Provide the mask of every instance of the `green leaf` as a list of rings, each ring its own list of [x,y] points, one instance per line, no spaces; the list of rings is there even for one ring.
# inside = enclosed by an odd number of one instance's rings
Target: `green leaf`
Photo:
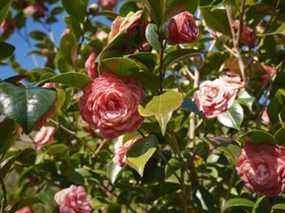
[[[275,142],[274,137],[269,133],[262,130],[254,130],[247,133],[241,138],[243,142],[249,141],[254,144],[274,144]]]
[[[223,209],[223,211],[232,207],[247,207],[251,208],[253,207],[255,203],[253,201],[243,198],[234,198],[229,200],[224,204]]]
[[[2,23],[2,22],[6,17],[10,7],[13,1],[14,0],[0,0],[0,23]]]
[[[136,142],[128,152],[127,155],[127,165],[128,165],[134,169],[142,176],[143,176],[145,166],[155,152],[156,150],[157,140],[156,136],[152,135],[149,136],[141,140]]]
[[[195,50],[188,48],[190,49],[180,49],[169,52],[166,56],[164,60],[164,64],[165,68],[169,67],[176,63],[181,62],[182,60],[190,58],[194,56],[198,56],[199,54],[199,52]]]
[[[71,0],[73,1],[67,0],[62,0],[62,2],[63,6],[69,15],[76,18],[80,21],[82,21],[87,13],[86,6],[86,1],[80,0]]]
[[[254,207],[253,205],[252,213],[266,213],[270,212],[270,209],[267,197],[266,196],[263,196],[259,197],[256,201]]]
[[[0,85],[0,114],[1,114],[11,119],[13,119],[22,126],[23,130],[27,133],[31,131],[35,126],[36,123],[50,111],[52,107],[54,107],[57,97],[55,90],[35,87],[31,88],[19,87],[9,83],[3,82]]]
[[[236,102],[234,102],[232,106],[229,108],[227,112],[221,114],[217,117],[219,122],[223,125],[227,127],[232,128],[239,130],[244,117],[244,113],[242,107]]]
[[[167,123],[168,123],[172,116],[172,113],[179,108],[182,103],[183,99],[183,97],[181,93],[174,91],[170,90],[159,96],[154,96],[152,100],[147,104],[145,108],[141,106],[139,106],[139,113],[144,117],[156,116],[155,117],[157,121],[158,121],[161,128],[161,131],[163,135],[165,134],[166,130]]]
[[[67,146],[64,144],[53,144],[49,146],[47,152],[49,154],[56,157],[64,157],[69,153],[69,149],[68,146]]]
[[[165,0],[144,0],[144,5],[152,20],[158,25],[162,24],[164,21],[165,17]]]
[[[64,84],[65,86],[79,88],[83,88],[90,82],[90,78],[87,75],[79,73],[73,72],[69,72],[61,74],[60,74],[56,76],[49,79],[45,80],[45,82],[52,82]]]
[[[35,40],[41,41],[45,39],[49,39],[47,35],[45,35],[47,34],[41,31],[35,30],[37,31],[33,31],[29,33],[30,37],[34,39]]]
[[[285,210],[285,204],[283,203],[278,203],[280,204],[276,204],[272,206],[272,210]]]
[[[166,3],[166,17],[169,18],[183,11],[188,11],[194,14],[199,4],[199,0],[187,0],[189,1],[183,0],[167,0]]]
[[[161,48],[161,45],[159,40],[158,29],[156,25],[151,23],[147,26],[145,33],[146,38],[149,43],[153,48],[159,52]]]
[[[124,167],[121,167],[118,165],[114,163],[110,163],[107,167],[107,175],[110,180],[112,184],[114,184],[116,180],[123,168]]]
[[[211,9],[207,7],[203,7],[202,9],[201,7],[201,11],[205,21],[208,27],[215,31],[217,31],[229,36],[231,35],[231,33],[228,20],[227,18],[226,11],[225,9],[217,9],[211,10]]]
[[[278,129],[274,135],[275,141],[276,143],[281,145],[285,145],[285,128],[280,128],[279,131]]]
[[[62,36],[61,40],[60,41],[60,51],[65,60],[70,64],[73,64],[73,55],[76,53],[77,49],[77,43],[76,38],[74,34],[75,33],[69,32]]]
[[[126,58],[117,57],[115,58],[110,58],[106,59],[101,62],[101,67],[102,65],[103,70],[107,70],[117,74],[127,76],[139,71],[140,70],[140,66],[133,60]]]
[[[137,53],[133,53],[135,54],[128,55],[128,57],[137,61],[138,61],[148,67],[149,70],[151,71],[155,68],[156,64],[156,59],[157,61],[156,54],[147,52],[139,52]]]
[[[141,0],[126,0],[120,7],[119,14],[120,12],[120,16],[125,16],[130,12],[134,12],[138,10],[139,9],[137,5],[138,2],[141,2]]]
[[[8,119],[4,119],[4,120],[0,122],[0,136],[1,140],[0,147],[0,153],[5,153],[10,147],[14,141],[16,137],[16,124],[14,120]]]
[[[7,58],[11,56],[15,50],[15,47],[5,42],[0,42],[0,60],[6,59]]]
[[[218,147],[218,150],[223,153],[225,157],[226,157],[228,161],[231,165],[235,166],[240,154],[241,150],[239,146],[231,144],[224,143],[224,144]]]
[[[252,111],[252,108],[255,101],[255,97],[251,96],[246,90],[242,90],[244,91],[241,91],[239,95],[237,100],[238,100],[239,103],[247,107],[248,107],[249,110]]]

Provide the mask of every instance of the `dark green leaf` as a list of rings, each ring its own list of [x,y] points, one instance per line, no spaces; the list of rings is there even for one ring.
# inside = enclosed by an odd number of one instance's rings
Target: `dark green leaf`
[[[13,53],[15,49],[15,47],[5,42],[0,42],[0,60],[6,59],[6,58],[10,57]]]
[[[191,0],[187,1],[183,0],[167,0],[166,3],[166,14],[167,18],[169,18],[179,13],[184,11],[188,11],[192,13],[193,14],[195,14],[195,12],[199,4],[199,0]]]
[[[220,32],[226,35],[231,35],[229,24],[226,13],[226,10],[222,9],[218,9],[212,10],[211,9],[207,7],[203,7],[202,9],[201,7],[201,11],[205,21],[208,27],[215,31],[216,31]]]
[[[283,203],[278,203],[280,204],[276,204],[272,206],[272,210],[285,210],[285,204]]]
[[[228,209],[232,207],[247,207],[251,208],[253,207],[255,203],[253,201],[243,198],[234,198],[229,200],[224,204],[223,209],[224,210]]]
[[[151,53],[147,52],[137,52],[139,53],[132,54],[128,56],[129,58],[134,59],[137,61],[141,62],[143,64],[148,67],[149,70],[151,71],[155,68],[156,64],[156,54]]]
[[[218,150],[224,154],[228,161],[232,166],[235,166],[241,151],[240,147],[236,145],[225,143],[223,144],[222,145],[218,147]]]
[[[192,58],[190,57],[198,56],[199,54],[199,52],[195,50],[191,49],[179,49],[177,50],[176,50],[169,52],[166,56],[164,60],[164,65],[166,68],[176,63],[180,62],[185,59]]]
[[[2,23],[2,22],[5,18],[13,1],[14,0],[0,0],[0,23]]]
[[[8,117],[9,118],[13,119],[21,125],[23,129],[26,133],[30,132],[35,126],[38,121],[48,113],[55,104],[57,98],[56,91],[51,89],[39,88],[36,87],[32,88],[19,87],[9,83],[3,82],[0,85],[0,113]]]
[[[118,58],[110,58],[106,59],[101,62],[101,66],[103,67],[103,70],[107,70],[115,73],[119,75],[130,75],[134,73],[139,71],[140,69],[139,65],[133,60],[126,58],[122,58],[116,57]]]
[[[90,79],[87,75],[79,73],[73,72],[67,72],[69,73],[64,73],[56,76],[49,79],[45,80],[45,82],[53,82],[63,84],[66,86],[78,88],[82,88],[86,86],[90,81]]]
[[[242,138],[242,139],[244,142],[249,141],[254,144],[274,144],[275,142],[274,137],[269,133],[262,130],[254,130],[245,134]]]
[[[154,22],[158,25],[158,26],[164,22],[165,16],[165,4],[164,0],[144,0],[145,5],[146,9]]]
[[[161,45],[159,40],[158,29],[156,25],[151,23],[149,24],[148,25],[146,29],[145,35],[147,40],[152,47],[159,52],[161,48]]]
[[[277,144],[284,145],[285,143],[285,128],[280,128],[274,135],[275,140]]]
[[[73,1],[67,0],[62,0],[62,3],[64,7],[68,14],[72,16],[77,18],[80,21],[82,21],[87,13],[86,6],[87,6],[85,2],[86,1],[80,0],[71,0]]]
[[[141,140],[136,142],[128,152],[127,155],[127,165],[128,165],[134,169],[142,176],[143,176],[145,166],[156,150],[157,140],[156,136],[152,135],[149,136]]]
[[[16,124],[14,120],[8,119],[4,119],[4,120],[0,122],[0,136],[1,140],[0,145],[0,153],[5,153],[10,147],[14,141],[15,140],[16,132]]]

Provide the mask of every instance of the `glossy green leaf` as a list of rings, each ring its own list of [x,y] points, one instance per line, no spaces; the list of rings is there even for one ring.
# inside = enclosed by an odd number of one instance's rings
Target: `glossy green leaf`
[[[134,12],[138,10],[138,7],[136,3],[139,2],[141,2],[141,0],[126,0],[120,7],[119,14],[120,12],[120,16],[125,16],[130,12]]]
[[[227,18],[226,11],[225,9],[217,9],[211,10],[211,9],[207,7],[203,7],[202,9],[201,7],[201,11],[205,21],[208,27],[215,31],[221,32],[222,33],[226,35],[231,35],[231,33],[228,20]]]
[[[112,183],[114,184],[121,171],[122,171],[123,167],[121,167],[114,163],[110,163],[107,167],[107,175],[111,182]]]
[[[0,114],[3,114],[9,118],[13,119],[21,125],[23,129],[26,133],[30,132],[35,126],[36,123],[47,113],[48,113],[55,104],[57,98],[56,91],[51,89],[40,88],[36,87],[32,88],[19,87],[9,83],[3,82],[0,85]]]
[[[165,16],[165,1],[163,0],[144,0],[144,3],[147,11],[154,22],[158,25],[162,24],[164,22]]]
[[[156,25],[151,23],[149,24],[148,25],[146,29],[145,35],[147,40],[152,47],[159,52],[161,48],[161,45],[159,40],[158,29]]]
[[[140,70],[140,66],[133,60],[126,58],[122,58],[119,57],[115,58],[110,58],[106,59],[101,62],[101,67],[102,65],[103,70],[107,70],[117,74],[127,76],[139,71]]]
[[[135,53],[128,56],[130,58],[140,62],[146,66],[147,66],[150,71],[151,71],[155,68],[156,64],[156,59],[157,61],[156,54],[147,52],[137,52],[139,53]]]
[[[253,201],[243,198],[234,198],[229,200],[224,204],[223,209],[223,211],[232,207],[247,207],[251,208],[253,207],[255,203]]]
[[[244,112],[241,106],[236,102],[234,102],[234,104],[229,108],[227,112],[221,114],[217,117],[219,122],[223,125],[227,127],[232,128],[239,130],[244,117]]]
[[[229,163],[233,166],[235,166],[240,154],[241,150],[239,146],[232,144],[224,143],[224,144],[218,147],[218,150],[224,154],[224,155],[227,159]]]
[[[183,99],[183,97],[181,93],[174,91],[170,90],[159,96],[154,96],[153,98],[145,107],[139,106],[139,113],[144,117],[156,116],[155,117],[157,121],[158,121],[161,128],[161,131],[163,135],[165,134],[166,130],[167,123],[168,123],[172,116],[172,113],[179,108],[182,103]]]
[[[15,47],[5,42],[0,42],[0,60],[6,59],[7,58],[11,56],[15,50]]]
[[[156,136],[152,135],[149,136],[136,142],[128,152],[127,155],[127,165],[128,165],[134,169],[142,176],[143,176],[145,166],[155,152],[157,148],[156,149],[157,144],[157,140]]]
[[[5,119],[2,121],[0,121],[0,136],[1,140],[0,145],[0,153],[5,153],[10,147],[13,143],[16,137],[16,124],[14,120],[9,119]]]
[[[77,47],[77,43],[76,38],[74,34],[75,33],[70,32],[69,33],[65,33],[62,37],[60,41],[60,51],[65,60],[70,64],[73,64],[73,60],[74,54],[76,54]]]
[[[181,62],[183,60],[188,59],[192,57],[200,55],[199,54],[199,52],[195,50],[191,49],[180,49],[176,50],[169,52],[166,56],[164,60],[164,65],[166,68],[171,66],[176,63]]]
[[[280,204],[276,204],[272,206],[272,210],[285,210],[285,204],[283,203],[278,203]]]
[[[5,18],[13,1],[14,0],[0,0],[0,23],[2,23],[2,22]]]
[[[67,146],[64,144],[53,144],[49,146],[47,152],[49,154],[56,157],[64,157],[69,153],[69,149],[68,146]]]
[[[86,1],[82,0],[71,0],[73,1],[67,0],[62,0],[63,7],[64,7],[68,14],[72,16],[77,18],[80,21],[82,21],[87,13],[86,5]]]
[[[275,142],[275,140],[273,136],[269,133],[265,131],[261,130],[253,130],[247,133],[243,136],[242,135],[242,139],[244,142],[249,141],[254,144],[274,144]]]
[[[166,17],[169,18],[183,11],[188,11],[192,13],[193,14],[195,14],[195,12],[199,4],[199,0],[167,0],[166,3]]]
[[[245,90],[244,90],[242,91],[241,91],[238,97],[238,102],[243,105],[247,107],[248,107],[249,110],[252,111],[252,108],[255,101],[255,97],[254,97],[251,95]]]
[[[278,129],[274,135],[275,140],[277,144],[284,145],[285,143],[285,128],[280,128],[279,131]]]
[[[68,72],[56,76],[49,79],[45,80],[45,82],[53,82],[62,84],[66,86],[78,88],[82,88],[86,86],[90,81],[90,79],[87,75],[79,73],[73,72]]]
[[[259,197],[256,201],[254,207],[253,205],[252,213],[266,213],[270,212],[270,209],[267,197],[266,196],[263,196]]]

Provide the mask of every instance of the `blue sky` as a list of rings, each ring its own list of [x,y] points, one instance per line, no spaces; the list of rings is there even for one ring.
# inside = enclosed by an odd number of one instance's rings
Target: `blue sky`
[[[18,63],[19,63],[25,68],[29,70],[36,67],[42,67],[44,64],[44,60],[42,57],[34,56],[34,57],[38,63],[36,64],[34,59],[30,56],[27,53],[33,50],[27,43],[19,34],[19,32],[14,32],[12,36],[6,41],[16,47],[15,54],[16,59]],[[62,33],[65,29],[66,27],[64,22],[64,18],[67,14],[62,14],[58,16],[57,15],[58,21],[58,22],[52,25],[51,26],[51,31],[53,32],[56,43],[58,44]],[[40,30],[46,32],[47,32],[41,24],[33,21],[31,17],[27,19],[26,28],[26,32],[28,33],[35,30]],[[16,74],[15,73],[11,67],[7,66],[0,66],[0,79],[4,79],[12,76]],[[20,33],[25,35],[25,31],[22,29]],[[96,2],[96,0],[90,0],[90,5],[92,2]],[[30,41],[32,45],[30,46],[33,46],[33,42],[31,39]],[[100,19],[102,20],[101,21],[106,23],[105,20]]]

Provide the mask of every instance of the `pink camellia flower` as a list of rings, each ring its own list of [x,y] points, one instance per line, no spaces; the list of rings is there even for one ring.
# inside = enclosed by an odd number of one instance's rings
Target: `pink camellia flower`
[[[168,26],[168,39],[171,44],[191,43],[197,40],[199,35],[199,28],[196,23],[195,19],[191,13],[186,11],[185,11],[176,15],[170,19]]]
[[[82,118],[93,127],[94,127],[106,138],[114,138],[126,132],[133,131],[139,128],[144,119],[139,114],[137,109],[139,104],[144,96],[144,92],[141,86],[134,79],[126,77],[120,77],[114,74],[105,72],[100,76],[93,80],[91,84],[85,88],[84,93],[80,101],[80,110]]]
[[[44,145],[46,144],[50,144],[54,143],[54,136],[56,129],[54,127],[50,126],[45,126],[40,129],[40,130],[36,135],[33,142],[36,149],[37,150],[41,150]]]
[[[59,206],[59,212],[62,213],[90,213],[92,212],[92,208],[86,192],[84,188],[85,187],[72,185],[68,188],[64,189],[60,191],[55,194],[54,198],[56,202]]]
[[[262,144],[254,145],[250,143],[246,143],[245,147],[242,149],[241,154],[237,163],[236,168],[237,172],[242,180],[244,181],[246,186],[253,191],[259,194],[263,194],[269,196],[276,196],[281,192],[285,192],[285,148],[281,146],[277,145]]]
[[[131,140],[125,143],[124,144],[122,140],[117,141],[114,146],[115,156],[113,158],[113,162],[119,166],[122,167],[125,165],[127,157],[127,153],[129,150],[133,145],[135,141],[133,140]]]
[[[32,211],[31,207],[26,207],[22,208],[16,211],[15,213],[33,213],[33,209]]]
[[[96,38],[102,42],[106,40],[108,38],[108,34],[107,33],[103,31],[100,31],[95,33],[95,38]]]
[[[251,47],[254,47],[256,44],[256,36],[255,32],[252,28],[245,25],[243,25],[243,29],[242,30],[240,39],[241,43],[242,43]],[[236,20],[233,24],[234,29],[237,31],[238,29],[240,24],[238,20]]]
[[[57,87],[56,83],[52,82],[48,82],[46,83],[41,86],[42,88],[55,89]]]
[[[92,78],[96,78],[97,76],[97,68],[95,63],[97,56],[98,55],[94,52],[92,52],[89,56],[85,63],[85,67],[87,71],[89,77]]]
[[[212,118],[216,117],[220,114],[227,111],[230,108],[234,101],[237,93],[237,90],[233,88],[220,79],[217,79],[213,81],[206,81],[201,84],[198,91],[195,92],[194,97],[195,102],[197,106],[204,114],[207,118]]]
[[[244,82],[242,80],[240,75],[236,73],[230,71],[226,71],[219,79],[223,81],[229,86],[235,89],[239,89],[244,88]]]
[[[135,13],[131,12],[125,17],[117,16],[115,20],[114,20],[112,24],[110,34],[109,32],[108,42],[109,42],[118,34],[123,31],[125,31],[129,33],[133,33],[136,32],[141,25],[142,23],[141,24],[142,11],[138,11]]]
[[[98,3],[103,9],[112,10],[117,4],[117,0],[99,0]]]
[[[41,3],[36,2],[35,4],[32,4],[26,7],[23,11],[26,16],[34,16],[36,18],[41,17],[45,15],[45,9],[46,9],[44,5]]]

